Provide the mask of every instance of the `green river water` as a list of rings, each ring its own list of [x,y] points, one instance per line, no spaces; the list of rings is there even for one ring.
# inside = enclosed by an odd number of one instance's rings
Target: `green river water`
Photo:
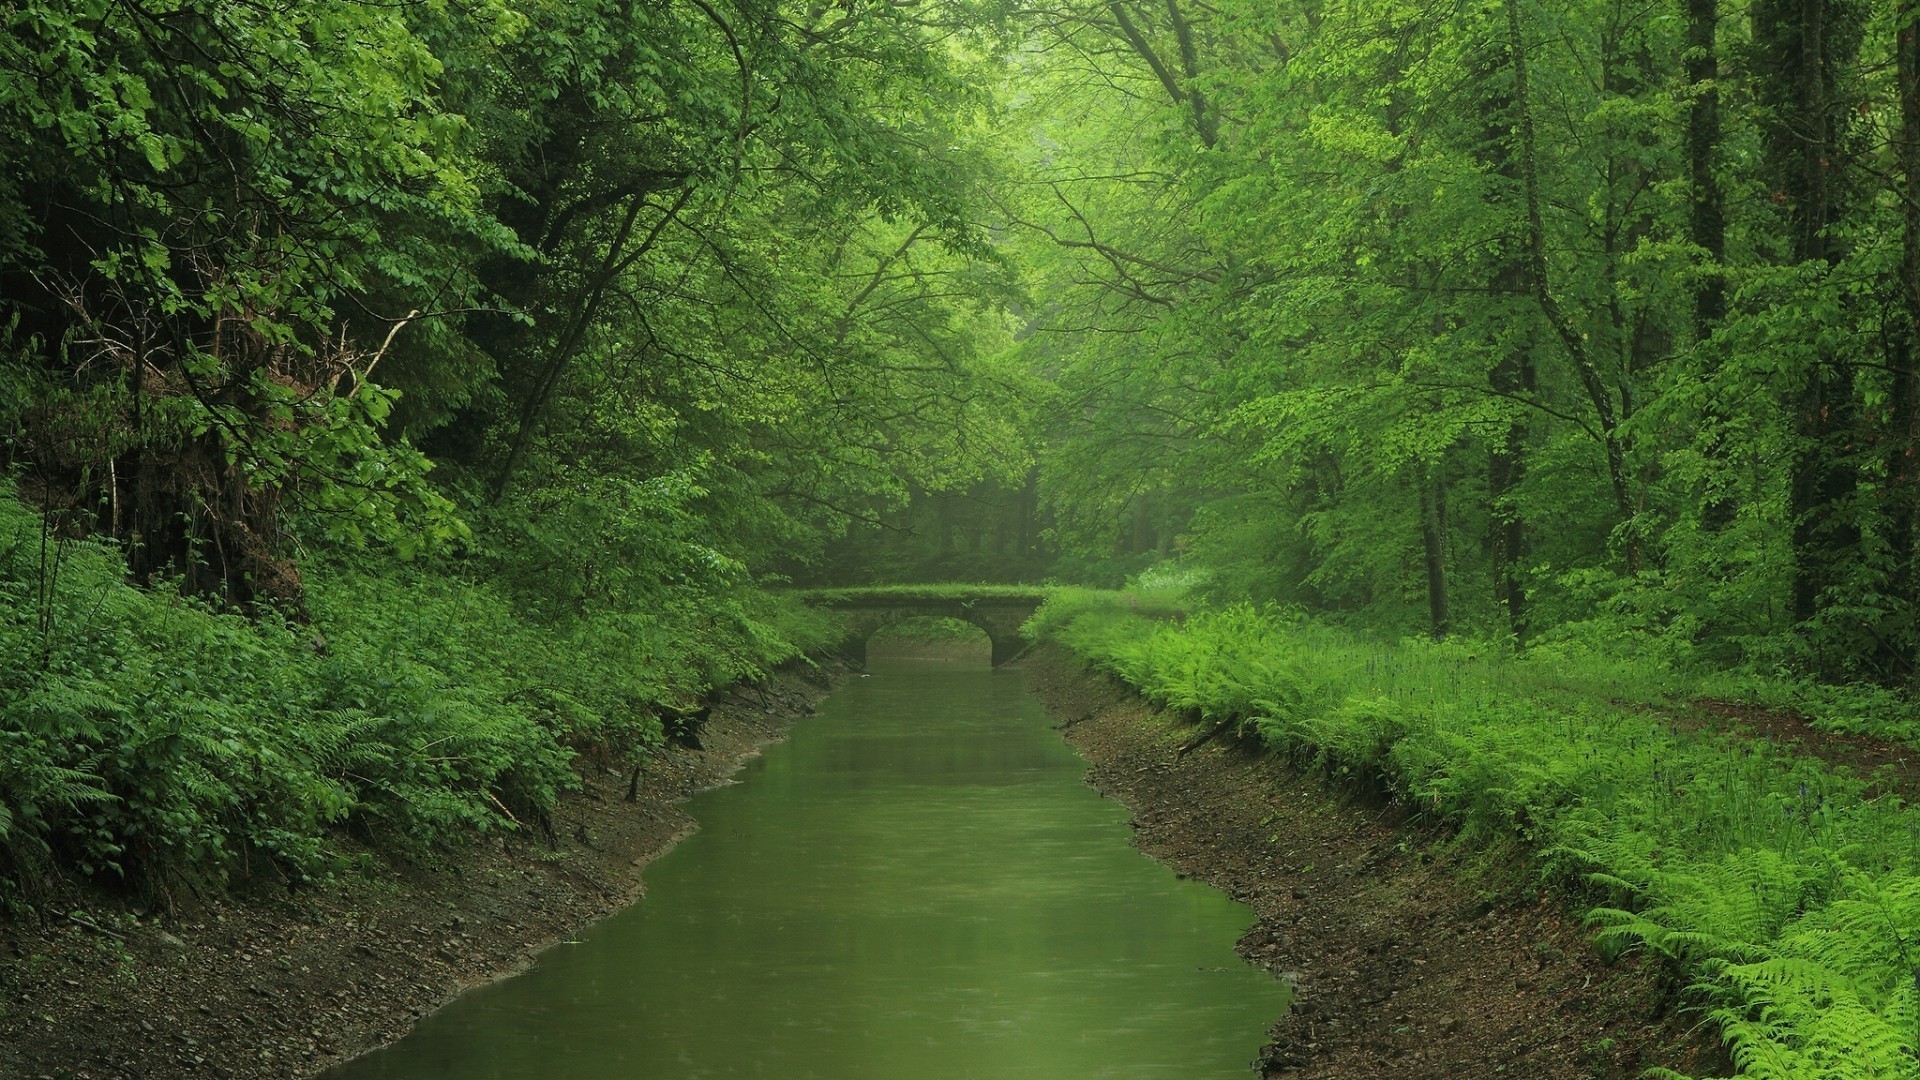
[[[476,990],[424,1020],[405,1040],[327,1073],[324,1080],[693,1080],[699,1078],[1002,1080],[1194,1080],[1241,1077],[1285,1003],[1284,986],[1238,960],[1231,948],[1251,914],[1212,888],[1182,880],[1129,847],[1125,811],[1081,783],[1086,766],[1053,731],[1016,671],[894,660],[847,684],[728,786],[700,795],[691,806],[701,830],[646,870],[647,898],[545,955],[529,973]]]

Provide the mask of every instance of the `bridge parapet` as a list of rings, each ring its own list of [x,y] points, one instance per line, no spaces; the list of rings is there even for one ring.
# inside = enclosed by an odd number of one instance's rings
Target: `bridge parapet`
[[[1017,656],[1026,646],[1019,629],[1047,597],[1048,590],[999,586],[934,586],[817,590],[804,595],[808,603],[843,614],[847,631],[842,650],[848,659],[862,666],[866,664],[868,639],[884,626],[914,618],[949,618],[975,625],[987,634],[992,646],[992,663],[997,666]]]

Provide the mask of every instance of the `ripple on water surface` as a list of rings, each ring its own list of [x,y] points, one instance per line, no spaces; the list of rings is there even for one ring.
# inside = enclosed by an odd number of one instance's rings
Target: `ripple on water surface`
[[[1018,1080],[1241,1077],[1285,1000],[1284,988],[1231,952],[1251,913],[1210,887],[1179,880],[1129,847],[1124,811],[1081,783],[1085,765],[1053,732],[1016,672],[896,662],[848,684],[730,786],[701,795],[692,806],[702,830],[647,869],[648,899],[546,954],[532,972],[477,990],[423,1021],[408,1039],[328,1073],[325,1080],[532,1080],[671,1080],[699,1078]]]

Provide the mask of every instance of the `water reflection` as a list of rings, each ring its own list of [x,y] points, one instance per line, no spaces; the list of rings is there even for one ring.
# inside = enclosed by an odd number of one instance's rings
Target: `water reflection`
[[[545,957],[533,972],[474,993],[427,1020],[404,1042],[328,1074],[328,1080],[563,1077],[590,1080],[726,1077],[977,1080],[1241,1076],[1284,1001],[1282,988],[1230,952],[1250,913],[1210,888],[1178,880],[1128,847],[1123,811],[1079,782],[1085,766],[1049,729],[1018,675],[934,663],[876,662],[872,677],[852,682],[730,786],[696,800],[702,830],[648,870],[649,898]]]

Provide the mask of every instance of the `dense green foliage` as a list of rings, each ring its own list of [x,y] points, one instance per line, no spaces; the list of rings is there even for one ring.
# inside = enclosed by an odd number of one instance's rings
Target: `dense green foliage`
[[[0,501],[0,590],[6,596],[0,643],[7,698],[0,724],[0,872],[30,895],[61,865],[130,882],[158,902],[184,888],[205,894],[248,882],[294,885],[338,869],[354,842],[410,852],[457,841],[471,830],[539,824],[558,792],[576,781],[569,764],[581,752],[600,762],[659,744],[658,706],[685,706],[708,687],[749,679],[833,640],[833,624],[795,605],[762,601],[696,620],[607,616],[554,625],[538,621],[499,590],[450,566],[415,564],[379,573],[327,565],[315,573],[309,625],[223,614],[169,584],[142,590],[127,584],[125,560],[107,545],[50,537],[39,515],[9,499]]]
[[[809,10],[753,0],[724,7],[632,4],[442,5],[16,4],[0,42],[0,102],[9,179],[0,189],[0,313],[7,327],[0,405],[30,500],[59,515],[62,529],[120,538],[139,577],[170,573],[226,603],[271,602],[296,615],[304,598],[294,556],[302,545],[388,546],[404,557],[486,534],[479,546],[575,595],[634,585],[605,555],[657,578],[727,580],[803,566],[827,538],[918,491],[960,489],[1027,469],[1005,402],[1017,378],[986,378],[1007,328],[996,306],[1012,285],[982,241],[980,167],[969,162],[990,80],[968,78],[995,34],[993,12],[958,3],[920,9]],[[606,547],[556,567],[546,557],[591,530]]]
[[[1371,785],[1479,843],[1520,845],[1544,878],[1588,899],[1603,948],[1644,947],[1671,962],[1720,1024],[1745,1075],[1786,1078],[1910,1076],[1917,1003],[1911,935],[1920,913],[1920,813],[1889,797],[1870,798],[1872,782],[1746,737],[1709,735],[1683,706],[1694,695],[1735,690],[1728,680],[1688,677],[1643,657],[1613,657],[1576,647],[1542,648],[1521,659],[1455,643],[1375,644],[1295,618],[1238,605],[1172,622],[1128,614],[1109,599],[1063,595],[1037,616],[1032,630],[1062,642],[1166,707],[1253,737],[1302,766]],[[1749,684],[1745,691],[1790,696],[1792,688]]]
[[[1909,465],[1920,437],[1920,222],[1910,192],[1920,171],[1920,68],[1905,7],[1861,0],[1316,5],[1077,3],[1024,11],[981,0],[824,8],[738,0],[729,3],[344,6],[16,4],[0,54],[8,181],[0,185],[0,282],[7,328],[0,400],[25,494],[69,531],[121,539],[137,578],[180,576],[194,593],[300,613],[302,547],[429,552],[470,541],[531,596],[628,607],[771,575],[819,581],[1062,578],[1109,585],[1174,554],[1209,572],[1213,596],[1295,602],[1363,627],[1531,641],[1569,626],[1643,634],[1671,655],[1899,684],[1920,656],[1920,488]]]
[[[440,4],[27,3],[0,10],[0,451],[22,504],[5,499],[12,642],[1,662],[0,734],[11,741],[0,792],[8,884],[29,888],[63,870],[161,892],[273,871],[297,881],[331,866],[340,836],[411,849],[500,824],[537,825],[577,752],[607,758],[643,752],[660,739],[655,713],[833,643],[831,620],[759,590],[814,563],[827,540],[921,495],[1016,483],[1030,469],[1003,351],[1014,280],[986,243],[983,139],[1001,16],[990,3],[818,8],[779,2]]]
[[[1301,762],[1364,776],[1473,834],[1522,840],[1558,881],[1603,892],[1602,937],[1682,964],[1756,1076],[1910,1074],[1920,913],[1909,815],[1850,776],[1654,719],[1696,693],[1769,700],[1841,729],[1920,746],[1920,10],[1888,0],[1474,0],[1470,3],[1066,0],[1038,9],[985,0],[812,4],[778,0],[412,3],[16,0],[0,11],[0,450],[12,498],[0,499],[0,875],[17,897],[64,873],[166,893],[323,875],[357,845],[415,851],[482,828],[537,825],[576,761],[645,753],[667,709],[833,642],[832,622],[774,585],[1062,580],[1035,622],[1173,707],[1259,737]],[[896,594],[1036,599],[1032,586]],[[814,592],[820,611],[860,594]]]
[[[1039,483],[1061,545],[1117,562],[1106,584],[1171,553],[1211,570],[1213,596],[1297,603],[1357,627],[1531,641],[1570,625],[1634,635],[1675,656],[1901,684],[1920,655],[1915,527],[1920,403],[1913,328],[1920,311],[1920,67],[1910,6],[1861,0],[1414,4],[1173,3],[1065,4],[1034,34],[1003,124],[1019,178],[1000,203],[1039,297],[1018,352],[1055,382]]]

